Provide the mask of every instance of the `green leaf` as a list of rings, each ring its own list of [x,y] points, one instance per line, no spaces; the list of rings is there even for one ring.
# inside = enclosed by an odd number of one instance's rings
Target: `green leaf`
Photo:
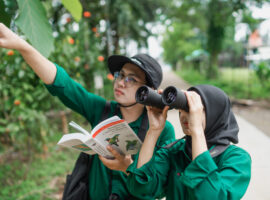
[[[62,3],[64,6],[71,14],[77,22],[79,22],[81,18],[82,14],[82,6],[80,2],[78,1],[80,0],[62,0]]]
[[[54,44],[51,27],[46,16],[46,12],[44,8],[39,0],[17,0],[19,8],[19,16],[16,20],[16,23],[19,27],[24,33],[30,41],[35,48],[42,54],[47,58],[54,49]]]
[[[5,25],[9,27],[10,25],[11,17],[6,13],[5,9],[5,5],[3,0],[0,0],[0,22],[4,23]]]
[[[32,103],[33,101],[33,97],[29,94],[26,93],[25,96],[26,100],[27,100]]]
[[[3,124],[7,124],[9,122],[5,119],[0,119],[0,122],[3,126]]]

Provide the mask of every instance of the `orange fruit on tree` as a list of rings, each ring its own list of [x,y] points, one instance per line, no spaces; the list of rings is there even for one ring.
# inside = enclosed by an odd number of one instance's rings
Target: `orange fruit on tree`
[[[74,61],[79,62],[80,61],[80,57],[78,56],[77,55],[74,59]]]
[[[72,44],[72,46],[75,42],[73,38],[69,38],[68,40],[69,44]]]
[[[98,61],[103,62],[104,61],[104,57],[102,56],[98,56]]]
[[[97,27],[93,27],[92,30],[95,34],[97,31]]]
[[[20,100],[15,100],[14,102],[14,106],[15,105],[17,106],[21,104]]]
[[[70,23],[71,22],[71,18],[69,17],[67,18],[66,19],[66,23]]]
[[[113,79],[114,81],[114,77],[110,72],[107,76],[108,79],[112,81]]]
[[[84,11],[83,16],[86,18],[90,18],[91,16],[91,12],[87,11]]]
[[[13,50],[9,50],[7,53],[8,56],[13,56],[14,55],[14,51]]]

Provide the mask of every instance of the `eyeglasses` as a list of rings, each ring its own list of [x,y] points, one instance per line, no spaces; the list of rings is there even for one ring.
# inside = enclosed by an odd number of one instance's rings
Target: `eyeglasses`
[[[124,83],[126,87],[131,87],[136,84],[140,83],[144,84],[146,83],[140,82],[136,80],[132,77],[130,76],[126,76],[122,73],[118,71],[116,72],[114,72],[114,81],[116,82],[120,82],[118,81],[124,80]]]

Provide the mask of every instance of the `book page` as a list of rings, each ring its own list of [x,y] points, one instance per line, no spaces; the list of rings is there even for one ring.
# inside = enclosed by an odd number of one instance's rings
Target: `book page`
[[[63,135],[59,142],[56,144],[67,147],[72,148],[79,151],[92,155],[95,154],[95,151],[92,150],[90,146],[94,141],[89,136],[87,137],[81,133],[73,133],[69,134]]]
[[[111,123],[114,122],[121,120],[118,116],[114,116],[112,117],[111,117],[101,122],[95,126],[91,132],[91,135],[93,135],[93,133],[94,133],[98,130],[106,125]]]
[[[112,145],[118,152],[126,155],[127,154],[136,154],[141,146],[141,142],[137,135],[134,132],[129,126],[126,121],[122,120],[118,117],[120,119],[116,121],[111,121],[111,123],[108,123],[99,129],[98,130],[97,128],[95,132],[92,131],[92,137],[97,141],[103,146]]]
[[[73,121],[72,121],[68,124],[71,126],[82,133],[87,136],[88,135],[90,135],[90,133],[79,125]]]

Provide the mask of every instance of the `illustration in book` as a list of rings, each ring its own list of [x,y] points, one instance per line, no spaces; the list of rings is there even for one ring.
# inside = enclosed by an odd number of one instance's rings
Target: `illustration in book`
[[[137,140],[130,141],[128,140],[125,142],[127,142],[126,147],[126,151],[133,150],[136,148]]]
[[[76,145],[73,145],[72,147],[81,151],[91,151],[92,149],[86,145],[84,144],[80,144]]]
[[[108,138],[104,139],[111,145],[114,145],[119,146],[117,142],[119,142],[119,138],[118,140],[119,134],[114,135],[112,138]]]

